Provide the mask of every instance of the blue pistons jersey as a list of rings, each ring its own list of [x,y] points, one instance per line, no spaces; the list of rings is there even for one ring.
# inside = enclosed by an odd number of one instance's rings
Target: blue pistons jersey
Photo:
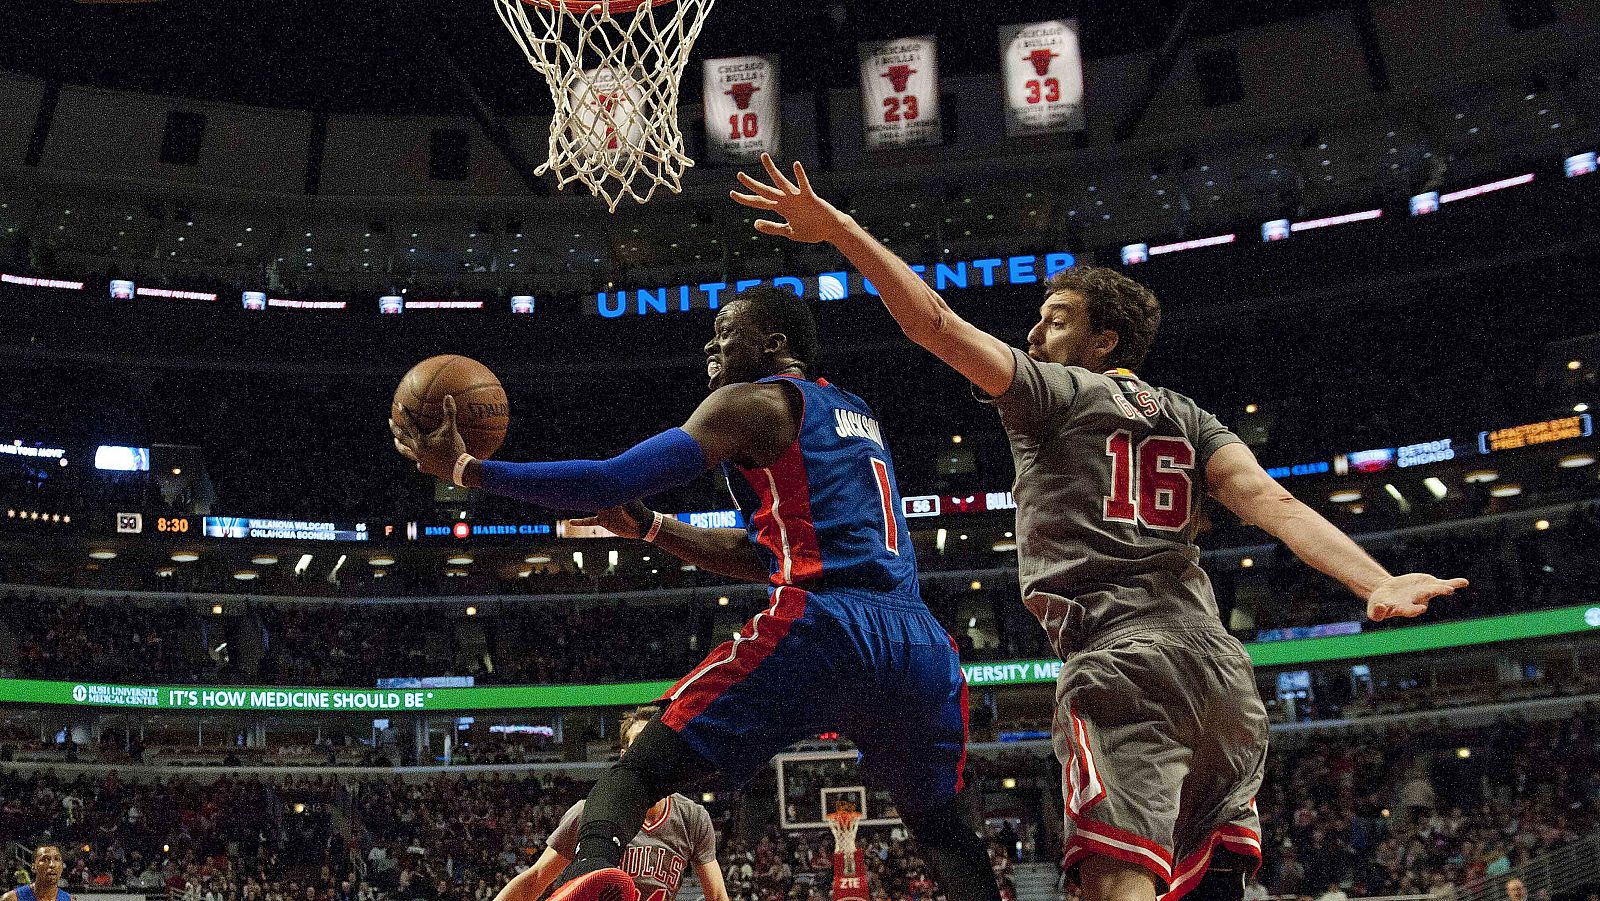
[[[72,901],[71,895],[63,889],[58,888],[54,899],[38,899],[31,885],[22,885],[15,888],[19,901]]]
[[[798,437],[779,459],[764,468],[737,468],[741,479],[729,474],[729,485],[746,520],[751,540],[769,553],[772,586],[792,586],[809,590],[856,589],[920,598],[914,553],[905,521],[890,455],[876,418],[862,400],[822,379],[813,382],[792,376],[773,376],[761,382],[785,381],[799,391],[804,401]]]

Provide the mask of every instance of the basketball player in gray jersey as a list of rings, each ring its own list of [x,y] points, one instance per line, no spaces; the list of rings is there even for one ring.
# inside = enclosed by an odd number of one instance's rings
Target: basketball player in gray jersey
[[[663,799],[648,810],[641,830],[624,851],[619,866],[632,877],[642,901],[675,901],[684,874],[692,868],[704,893],[704,901],[729,901],[716,855],[716,835],[707,809],[679,793]],[[569,809],[547,841],[547,847],[532,867],[512,879],[493,901],[537,901],[575,857],[585,801],[580,800]],[[620,727],[624,751],[661,709],[655,706],[641,706],[625,715]]]
[[[1254,796],[1262,781],[1268,724],[1245,649],[1223,627],[1195,542],[1197,508],[1206,494],[1287,544],[1300,558],[1365,599],[1371,619],[1423,614],[1431,600],[1468,585],[1419,573],[1391,576],[1345,535],[1271,479],[1240,440],[1187,397],[1146,383],[1130,370],[1144,361],[1160,319],[1159,305],[1150,290],[1110,269],[1067,269],[1048,278],[1043,306],[1024,353],[960,319],[934,290],[853,220],[816,195],[798,162],[791,180],[763,155],[770,184],[739,174],[748,193],[732,192],[736,202],[784,217],[755,223],[757,231],[798,241],[832,243],[877,287],[884,304],[908,336],[963,374],[998,411],[1015,459],[1019,573],[1026,605],[1040,620],[1064,663],[1058,683],[1054,743],[1063,768],[1068,867],[1076,871],[1086,901],[1172,901],[1189,893],[1209,901],[1240,901],[1246,868],[1262,858]]]

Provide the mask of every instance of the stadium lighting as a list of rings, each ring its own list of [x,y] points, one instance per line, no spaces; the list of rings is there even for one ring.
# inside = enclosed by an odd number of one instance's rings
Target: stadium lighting
[[[313,559],[313,554],[306,553],[301,555],[294,569],[295,576],[303,576],[307,570]]]
[[[1007,790],[1011,790],[1017,788],[1017,780],[1013,777],[1005,777],[1002,781],[1002,787]]]
[[[1516,483],[1508,483],[1492,487],[1489,492],[1492,497],[1499,498],[1510,497],[1522,494],[1522,489],[1520,485]]]
[[[465,609],[465,616],[472,617],[477,615],[478,611],[477,607],[469,605]]]
[[[1329,494],[1329,500],[1334,503],[1347,503],[1360,500],[1362,496],[1362,492],[1354,489],[1343,489]]]
[[[992,545],[992,549],[996,552],[1013,552],[1017,550],[1017,545],[1015,541],[1008,540],[996,542]]]
[[[948,533],[946,529],[941,528],[936,531],[935,538],[935,545],[938,553],[943,554],[945,550]]]
[[[970,590],[977,591],[982,589],[982,582],[978,580],[972,580],[970,584]]]
[[[1257,413],[1259,408],[1257,404],[1253,403],[1245,405],[1244,412],[1247,414],[1253,414]]]
[[[1582,361],[1574,359],[1567,362],[1567,369],[1575,371],[1582,367]]]
[[[90,552],[89,557],[96,560],[111,560],[117,558],[117,553],[109,549],[98,549]]]
[[[472,564],[475,560],[472,556],[465,554],[458,554],[452,556],[447,559],[447,563],[456,566],[464,566]]]
[[[1463,477],[1464,482],[1470,484],[1479,484],[1492,482],[1498,479],[1499,475],[1497,471],[1486,469],[1480,469],[1467,472]]]
[[[584,567],[584,559],[583,552],[577,551],[572,553],[572,559],[577,569],[581,571]]]
[[[1456,750],[1456,756],[1460,759],[1469,759],[1471,756],[1471,749],[1467,747],[1461,747]]]
[[[549,555],[543,554],[535,554],[525,557],[524,562],[531,564],[545,564],[550,563],[552,559]]]
[[[1535,521],[1534,526],[1535,530],[1540,531],[1547,531],[1550,527],[1550,521],[1543,519]]]
[[[1436,477],[1429,476],[1422,481],[1424,485],[1435,500],[1441,500],[1445,498],[1448,493],[1448,489],[1442,481]]]
[[[233,573],[233,578],[242,581],[250,581],[258,578],[258,573],[254,570],[240,570]],[[219,606],[213,606],[213,613],[219,613]]]
[[[951,442],[954,444],[961,444],[963,439],[960,434],[956,434],[951,436]]]
[[[1574,405],[1573,412],[1582,413],[1589,411],[1589,404],[1580,402]]]
[[[1240,568],[1252,568],[1254,565],[1254,560],[1250,557],[1245,557],[1240,560]]]
[[[730,598],[727,596],[719,596],[716,603],[720,606],[728,606],[730,603]]]
[[[269,566],[277,563],[279,558],[274,555],[266,554],[264,555],[258,555],[251,558],[253,564],[264,566]]]
[[[213,604],[211,608],[211,613],[214,615],[221,615],[223,612],[223,606],[220,604]]]
[[[1385,491],[1396,503],[1402,513],[1410,511],[1412,506],[1408,500],[1398,488],[1391,483],[1385,483],[1384,487]]]
[[[369,564],[373,566],[388,566],[395,563],[395,559],[387,555],[380,555],[369,558]]]
[[[1596,461],[1596,457],[1590,453],[1576,453],[1561,458],[1558,462],[1558,467],[1567,469],[1580,468],[1591,465]]]
[[[173,562],[184,563],[189,563],[199,560],[199,554],[188,551],[183,551],[172,554],[170,558]]]
[[[701,794],[701,803],[712,803],[715,799],[714,793],[708,791]]]

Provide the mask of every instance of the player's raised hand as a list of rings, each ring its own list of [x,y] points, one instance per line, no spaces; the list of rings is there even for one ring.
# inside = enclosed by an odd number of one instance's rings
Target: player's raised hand
[[[1390,617],[1415,617],[1427,612],[1429,603],[1434,598],[1451,595],[1457,590],[1469,586],[1468,580],[1463,578],[1440,579],[1421,572],[1390,577],[1379,585],[1368,598],[1368,617],[1374,621],[1380,621]]]
[[[775,213],[784,218],[782,223],[761,218],[754,223],[755,229],[763,234],[785,237],[798,242],[813,243],[830,240],[844,229],[848,220],[840,211],[814,192],[802,164],[798,161],[793,163],[793,181],[785,176],[768,154],[762,153],[761,160],[771,183],[765,183],[741,171],[736,177],[750,193],[730,191],[730,197],[738,203],[754,209]]]
[[[430,432],[422,433],[403,409],[392,407],[389,423],[396,450],[403,456],[414,462],[418,470],[447,481],[452,479],[455,463],[467,449],[456,425],[456,408],[453,396],[446,395],[442,401],[443,413],[439,426]]]
[[[637,539],[642,537],[646,529],[653,519],[653,512],[641,502],[634,501],[627,504],[600,511],[589,517],[572,520],[570,524],[576,526],[600,526],[620,537]]]

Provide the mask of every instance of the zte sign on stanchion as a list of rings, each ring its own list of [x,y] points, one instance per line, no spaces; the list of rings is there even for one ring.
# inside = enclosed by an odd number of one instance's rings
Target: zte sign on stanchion
[[[762,152],[780,156],[779,89],[779,71],[777,57],[759,55],[706,60],[704,64],[704,104],[708,156],[716,163],[740,163],[757,159]]]
[[[940,118],[936,44],[934,37],[926,36],[863,44],[859,46],[860,78],[862,89],[865,143],[868,149],[936,145],[942,141]]]
[[[1000,30],[1000,50],[1005,86],[1007,136],[1013,136],[1083,130],[1085,126],[1083,76],[1076,20],[1055,20],[1026,24],[1005,25]]]

